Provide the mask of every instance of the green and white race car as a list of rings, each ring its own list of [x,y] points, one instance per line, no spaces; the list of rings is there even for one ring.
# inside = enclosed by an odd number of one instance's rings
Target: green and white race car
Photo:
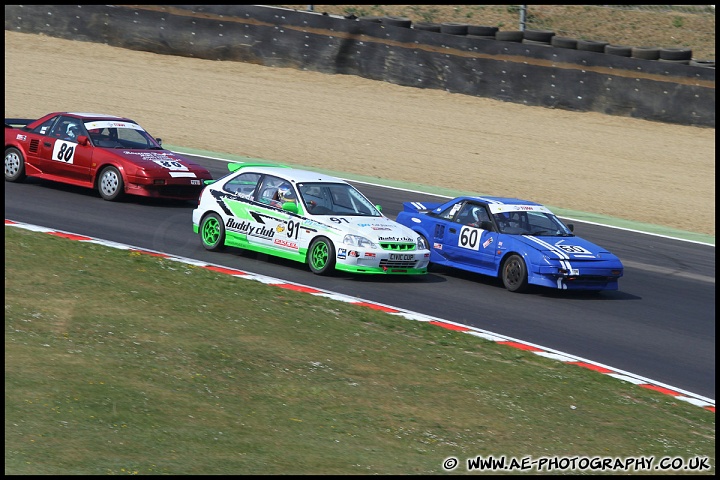
[[[342,179],[319,173],[277,165],[242,163],[232,163],[228,165],[230,173],[206,186],[200,196],[198,206],[193,212],[193,231],[199,234],[203,246],[210,251],[220,250],[227,246],[250,250],[305,263],[316,274],[328,274],[336,270],[361,274],[391,274],[410,275],[427,273],[430,252],[424,238],[412,230],[388,218],[357,189]]]

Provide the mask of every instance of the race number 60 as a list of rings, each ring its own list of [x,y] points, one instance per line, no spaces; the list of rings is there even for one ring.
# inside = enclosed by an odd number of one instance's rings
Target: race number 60
[[[458,243],[459,247],[476,250],[479,250],[479,241],[481,230],[479,229],[467,226],[463,226],[460,232]]]

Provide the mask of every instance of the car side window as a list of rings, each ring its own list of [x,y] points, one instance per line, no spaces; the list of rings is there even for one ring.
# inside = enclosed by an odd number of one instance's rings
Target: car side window
[[[74,118],[61,116],[54,126],[50,134],[51,137],[69,141],[77,141],[77,137],[83,133],[80,124],[81,124],[80,120]]]
[[[57,119],[59,117],[54,117],[50,119],[49,119],[33,129],[32,132],[35,133],[42,135],[49,135],[51,129],[54,123]]]
[[[475,221],[474,217],[472,216],[473,204],[468,202],[463,205],[459,212],[454,221],[461,224],[469,224]]]
[[[463,205],[462,203],[455,203],[438,214],[437,216],[446,220],[452,221],[452,219],[458,211]]]
[[[275,176],[266,175],[263,179],[257,193],[257,201],[263,203],[270,204],[274,198],[280,185],[285,181]]]
[[[237,194],[247,198],[252,198],[253,193],[254,193],[261,175],[257,173],[252,173],[248,172],[237,176],[229,181],[224,185],[224,189],[229,192]]]

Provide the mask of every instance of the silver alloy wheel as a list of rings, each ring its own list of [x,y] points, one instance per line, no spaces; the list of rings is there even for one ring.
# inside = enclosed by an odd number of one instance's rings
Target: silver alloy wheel
[[[20,182],[26,178],[25,165],[25,160],[21,151],[14,147],[10,147],[5,150],[5,180],[9,182]]]
[[[19,171],[21,167],[21,162],[18,154],[14,151],[8,151],[5,156],[5,173],[6,177],[14,177]]]
[[[111,169],[106,169],[103,173],[100,182],[100,188],[102,192],[105,197],[113,197],[116,193],[119,187],[120,181],[117,170]]]

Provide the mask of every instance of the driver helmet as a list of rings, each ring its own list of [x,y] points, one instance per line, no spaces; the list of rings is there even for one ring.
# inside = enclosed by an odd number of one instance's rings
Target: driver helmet
[[[69,123],[66,129],[66,132],[67,136],[74,139],[75,137],[76,139],[79,134],[79,129],[77,125],[73,123]]]
[[[296,198],[295,194],[291,186],[287,183],[283,183],[278,189],[277,195],[278,201],[282,203],[289,202],[295,202]]]
[[[473,218],[475,222],[479,224],[482,220],[483,218],[481,214],[481,208],[476,206],[472,208],[471,213]]]

